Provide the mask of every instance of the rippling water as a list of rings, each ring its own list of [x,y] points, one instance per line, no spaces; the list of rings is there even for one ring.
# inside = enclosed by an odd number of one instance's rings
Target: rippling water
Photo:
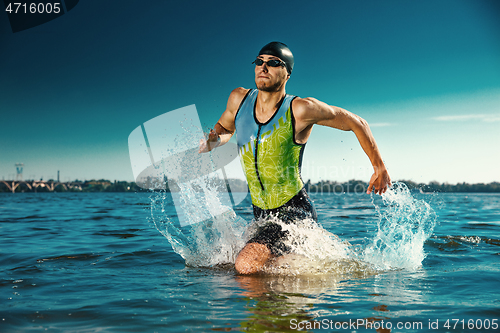
[[[55,332],[204,332],[222,331],[287,332],[301,328],[305,331],[363,331],[369,324],[380,332],[467,331],[480,326],[482,331],[492,331],[500,319],[500,265],[500,194],[414,194],[412,204],[428,205],[436,215],[435,226],[420,224],[418,212],[427,211],[421,206],[413,208],[413,214],[394,213],[394,209],[409,209],[408,203],[385,203],[378,197],[350,194],[312,194],[325,240],[344,244],[349,254],[336,260],[316,261],[331,269],[250,276],[238,276],[229,262],[231,250],[211,268],[188,265],[156,227],[164,227],[168,220],[158,221],[157,205],[161,203],[164,216],[175,216],[175,210],[167,199],[158,201],[158,193],[2,193],[0,197],[0,332],[48,331]],[[253,218],[248,197],[237,209],[234,218],[246,222]],[[234,241],[234,248],[240,246],[241,241]],[[390,234],[390,241],[383,241]]]

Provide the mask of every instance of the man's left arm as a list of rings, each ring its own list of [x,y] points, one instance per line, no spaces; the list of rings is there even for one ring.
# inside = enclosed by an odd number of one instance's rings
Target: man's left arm
[[[353,131],[357,138],[363,150],[369,158],[374,169],[374,173],[371,177],[367,193],[371,193],[373,188],[376,194],[383,194],[391,184],[391,180],[375,140],[368,124],[364,119],[348,111],[338,107],[332,106],[312,98],[307,98],[299,100],[295,109],[296,118],[300,119],[300,124],[297,124],[297,131],[310,128],[314,124],[326,126],[346,131]]]

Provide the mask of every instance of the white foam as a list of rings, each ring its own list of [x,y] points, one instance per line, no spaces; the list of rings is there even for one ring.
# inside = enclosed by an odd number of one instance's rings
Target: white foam
[[[362,259],[380,269],[393,269],[397,268],[414,269],[420,266],[425,257],[424,247],[424,242],[431,236],[436,222],[437,216],[433,209],[425,201],[414,198],[404,183],[395,183],[386,193],[382,195],[382,205],[374,204],[378,215],[377,232],[362,253]]]
[[[357,249],[311,220],[300,220],[287,224],[276,219],[272,222],[279,224],[289,235],[282,242],[291,249],[291,253],[271,260],[265,266],[264,273],[286,275],[319,275],[323,274],[336,275],[350,274],[361,275],[372,274],[378,270],[397,269],[401,268],[410,269],[420,266],[425,257],[423,246],[426,239],[430,237],[436,221],[436,214],[426,202],[413,198],[404,184],[397,183],[383,195],[381,204],[374,204],[378,215],[377,229],[364,248]],[[183,257],[188,265],[210,267],[226,264],[234,264],[237,255],[263,221],[256,220],[249,224],[236,214],[231,208],[220,215],[220,201],[215,188],[211,187],[211,181],[199,184],[203,189],[205,199],[211,201],[200,206],[200,210],[207,206],[213,207],[209,210],[218,214],[210,214],[210,219],[181,228],[165,214],[166,206],[170,204],[167,193],[152,193],[151,198],[152,221],[157,229],[169,240],[174,250]],[[183,189],[184,201],[189,202],[191,196],[196,196],[196,192],[191,189]],[[208,214],[205,210],[198,214]]]

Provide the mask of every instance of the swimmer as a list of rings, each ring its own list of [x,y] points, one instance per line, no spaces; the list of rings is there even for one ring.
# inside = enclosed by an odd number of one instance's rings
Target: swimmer
[[[270,220],[261,226],[236,257],[235,268],[239,274],[250,274],[259,272],[269,259],[288,253],[289,249],[281,241],[288,235],[279,224],[271,222],[276,218],[286,223],[292,223],[297,219],[317,219],[315,210],[305,189],[300,170],[305,145],[315,124],[326,126],[336,129],[354,132],[362,148],[370,160],[374,170],[369,183],[367,193],[383,194],[391,185],[391,181],[374,138],[366,121],[360,117],[344,109],[330,105],[313,98],[301,98],[286,94],[285,87],[294,67],[294,56],[285,44],[278,42],[271,42],[263,47],[254,61],[256,89],[235,88],[230,94],[226,109],[205,140],[200,140],[199,153],[207,152],[228,142],[235,132],[241,161],[250,191],[255,219]]]

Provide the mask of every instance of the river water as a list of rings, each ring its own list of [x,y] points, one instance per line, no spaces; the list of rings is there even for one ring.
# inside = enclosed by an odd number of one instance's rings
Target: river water
[[[318,213],[319,225],[296,231],[295,236],[307,234],[296,248],[298,255],[287,262],[277,262],[266,268],[266,273],[253,276],[239,276],[231,263],[246,238],[252,214],[248,197],[221,220],[195,224],[186,229],[175,224],[176,210],[166,193],[0,193],[0,332],[198,332],[231,331],[268,332],[324,331],[347,332],[371,331],[384,332],[457,332],[500,330],[500,194],[426,194],[393,192],[383,198],[364,194],[317,193],[311,195]],[[202,235],[211,235],[201,242]]]

